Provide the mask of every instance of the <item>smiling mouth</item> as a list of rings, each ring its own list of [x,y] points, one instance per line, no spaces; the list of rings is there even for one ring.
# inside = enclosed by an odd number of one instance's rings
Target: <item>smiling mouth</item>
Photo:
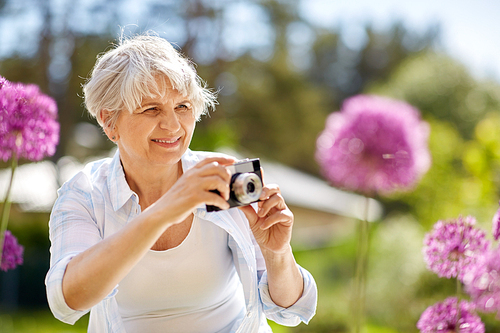
[[[175,138],[177,139],[170,140],[166,140],[152,139],[153,142],[163,143],[170,144],[175,143],[181,139],[179,138]]]

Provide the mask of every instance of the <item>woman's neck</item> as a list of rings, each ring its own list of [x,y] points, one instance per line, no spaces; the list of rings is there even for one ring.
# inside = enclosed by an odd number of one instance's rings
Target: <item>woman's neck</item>
[[[140,168],[132,164],[128,165],[122,161],[122,165],[124,170],[126,180],[130,188],[138,195],[142,211],[155,202],[174,185],[177,180],[182,174],[182,162],[180,161],[174,165],[152,166],[145,170],[142,165]]]

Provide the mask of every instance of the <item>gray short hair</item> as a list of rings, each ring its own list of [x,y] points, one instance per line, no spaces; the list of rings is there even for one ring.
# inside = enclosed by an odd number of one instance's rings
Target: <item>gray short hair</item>
[[[156,82],[158,75],[163,76],[172,87],[191,100],[195,117],[198,121],[201,115],[205,114],[217,104],[216,93],[209,89],[197,74],[193,64],[176,50],[167,40],[151,34],[147,34],[126,38],[120,38],[119,43],[116,47],[100,55],[93,69],[90,77],[83,86],[84,98],[85,105],[90,114],[95,117],[101,126],[114,126],[121,110],[127,110],[131,112],[141,105],[143,97],[161,96],[162,94]],[[102,122],[100,113],[106,109],[111,115],[104,125]]]

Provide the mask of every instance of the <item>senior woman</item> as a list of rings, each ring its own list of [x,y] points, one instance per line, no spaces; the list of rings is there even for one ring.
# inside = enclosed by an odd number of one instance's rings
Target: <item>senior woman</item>
[[[315,313],[317,294],[315,282],[311,275],[296,263],[290,246],[293,218],[277,186],[265,185],[258,204],[228,209],[230,174],[226,167],[236,162],[234,158],[220,154],[190,151],[189,146],[197,120],[215,104],[215,95],[203,86],[192,65],[165,40],[156,36],[146,35],[122,40],[120,44],[99,58],[84,89],[86,107],[118,148],[114,156],[91,163],[61,187],[50,218],[51,266],[46,278],[48,302],[55,317],[71,325],[90,310],[89,332],[271,332],[267,318],[280,324],[292,326],[309,321]],[[207,213],[206,205],[218,206],[220,211]]]

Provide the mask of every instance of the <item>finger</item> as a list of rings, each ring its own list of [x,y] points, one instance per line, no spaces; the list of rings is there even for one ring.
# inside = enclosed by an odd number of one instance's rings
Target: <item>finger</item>
[[[272,214],[268,214],[267,218],[261,223],[260,228],[260,229],[265,230],[266,230],[277,224],[282,224],[286,226],[292,226],[293,224],[293,215],[290,211],[286,210],[282,211],[276,211],[276,212]]]
[[[219,194],[224,200],[228,200],[230,195],[229,181],[227,179],[223,179],[218,175],[213,175],[211,176],[202,177],[199,181],[203,189],[208,191],[212,191],[216,190],[220,193]]]
[[[219,177],[224,183],[229,184],[231,180],[231,174],[227,169],[225,166],[220,165],[216,162],[215,162],[208,164],[199,169],[193,172],[199,177],[202,178]]]
[[[251,205],[247,205],[249,206],[239,206],[238,209],[239,209],[244,213],[246,217],[249,222],[251,228],[253,228],[258,220],[258,217],[254,209]]]
[[[203,202],[207,205],[212,205],[224,210],[230,208],[229,204],[223,197],[216,193],[212,192],[205,192],[204,197],[200,199]]]
[[[235,163],[237,161],[233,158],[227,157],[209,157],[201,161],[194,166],[196,168],[200,168],[208,164],[216,162],[217,163],[224,166],[227,166]]]
[[[259,199],[261,200],[265,200],[267,199],[271,196],[278,193],[281,193],[279,186],[275,184],[270,184],[272,185],[268,185],[264,186],[261,194]]]
[[[258,216],[263,217],[267,215],[273,208],[277,210],[283,210],[287,208],[283,198],[280,194],[276,193],[278,194],[274,194],[269,198],[264,201],[259,202],[259,205]]]

